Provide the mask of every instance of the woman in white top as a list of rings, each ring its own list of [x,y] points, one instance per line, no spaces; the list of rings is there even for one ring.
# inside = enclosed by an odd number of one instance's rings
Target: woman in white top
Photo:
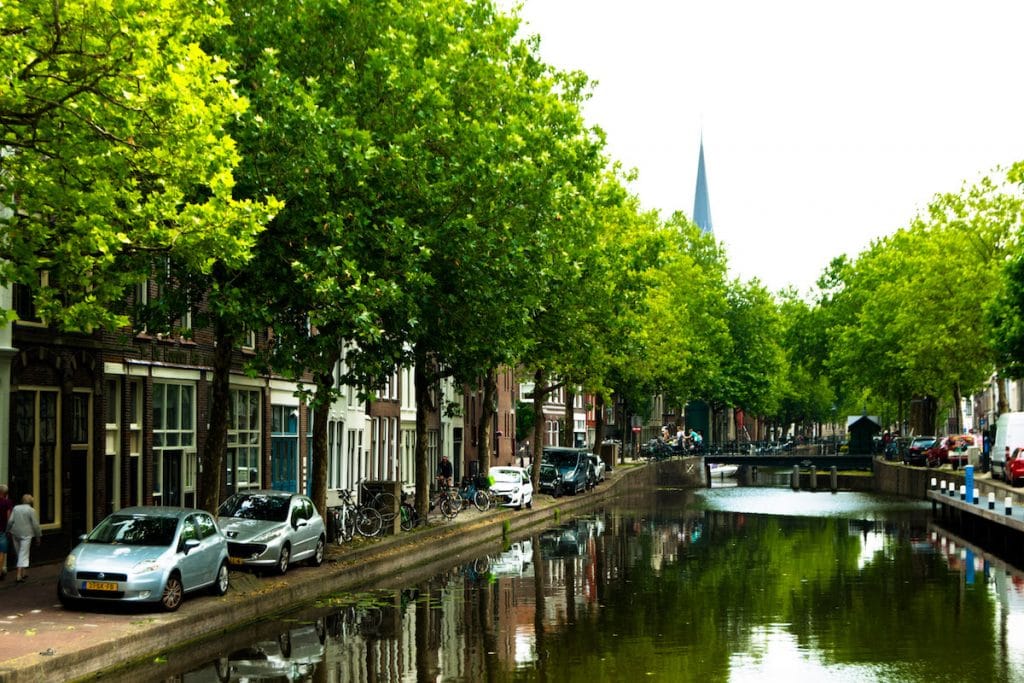
[[[41,539],[41,530],[37,514],[32,504],[34,500],[32,494],[23,494],[22,503],[13,508],[8,524],[7,530],[11,535],[17,555],[17,582],[23,582],[27,577],[26,571],[29,565],[30,550],[33,538],[38,546]]]

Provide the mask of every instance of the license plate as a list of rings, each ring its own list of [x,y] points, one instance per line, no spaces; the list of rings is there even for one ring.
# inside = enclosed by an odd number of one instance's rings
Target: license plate
[[[229,563],[235,565],[240,565],[244,564],[244,560],[242,558],[234,557],[229,557]]]
[[[117,582],[86,581],[84,584],[84,590],[109,591],[115,592],[118,591],[118,586]]]

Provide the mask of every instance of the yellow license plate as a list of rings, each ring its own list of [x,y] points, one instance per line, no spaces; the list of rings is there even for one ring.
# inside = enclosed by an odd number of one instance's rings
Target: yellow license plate
[[[229,557],[229,563],[235,565],[240,565],[244,564],[244,560],[241,558],[233,557]]]
[[[110,591],[118,592],[118,583],[113,582],[86,581],[84,587],[85,590]]]

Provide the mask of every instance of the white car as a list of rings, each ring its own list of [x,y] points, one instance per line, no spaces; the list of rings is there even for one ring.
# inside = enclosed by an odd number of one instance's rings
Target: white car
[[[532,507],[533,487],[529,472],[525,468],[510,466],[498,466],[490,468],[489,475],[493,482],[490,487],[491,492],[497,497],[500,505],[520,509],[524,506],[528,508]]]
[[[599,456],[595,454],[592,454],[588,456],[593,465],[594,471],[595,484],[604,481],[606,472],[606,465],[603,459]]]

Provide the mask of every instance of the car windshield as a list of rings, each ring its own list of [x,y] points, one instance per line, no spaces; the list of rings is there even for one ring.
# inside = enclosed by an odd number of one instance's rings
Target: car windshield
[[[166,516],[136,515],[115,515],[106,518],[86,538],[87,543],[116,544],[147,546],[169,546],[173,543],[178,522],[178,518]]]
[[[519,482],[521,478],[520,472],[516,470],[498,469],[491,469],[490,472],[496,483],[497,482]]]
[[[566,467],[568,466],[575,467],[578,461],[578,454],[569,452],[549,452],[544,455],[544,458],[554,465],[561,467]]]
[[[935,443],[936,439],[933,437],[924,437],[915,439],[911,446],[912,448],[915,447],[921,448],[922,447],[930,447]]]
[[[272,496],[260,494],[235,494],[224,502],[220,507],[218,511],[219,516],[277,522],[285,522],[288,518],[289,498],[285,496]]]
[[[541,475],[553,475],[557,473],[557,469],[553,464],[547,463],[541,463]]]

